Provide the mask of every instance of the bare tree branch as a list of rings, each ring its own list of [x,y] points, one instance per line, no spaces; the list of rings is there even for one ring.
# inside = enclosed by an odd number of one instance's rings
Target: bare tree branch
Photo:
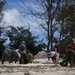
[[[48,31],[47,28],[46,28],[41,24],[39,25],[46,31]]]
[[[51,18],[54,18],[56,12],[58,8],[60,1],[60,0],[57,2],[57,5],[55,10],[52,15],[53,17]]]

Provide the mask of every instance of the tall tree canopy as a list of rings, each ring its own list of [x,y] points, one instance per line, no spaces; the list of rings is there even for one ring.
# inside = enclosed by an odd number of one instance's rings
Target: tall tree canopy
[[[0,0],[0,23],[3,17],[3,12],[2,12],[5,4],[5,0]]]
[[[38,20],[40,20],[42,21],[39,21],[38,25],[39,24],[46,32],[47,46],[47,48],[48,52],[51,48],[52,50],[53,44],[53,37],[55,29],[54,28],[54,19],[56,12],[57,11],[61,0],[32,0],[33,2],[31,6],[31,4],[29,5],[26,4],[24,0],[21,0],[21,1],[24,6],[24,7],[20,5],[22,4],[17,4],[22,8],[23,8],[22,14],[23,12],[25,15],[27,9],[27,14],[31,15],[32,16],[34,17],[32,18],[36,17],[38,22]],[[26,6],[26,10],[25,8]],[[24,13],[24,11],[25,11],[25,12]],[[36,20],[35,19],[35,21],[36,21]]]
[[[75,12],[75,5],[70,3],[70,4],[65,5],[60,7],[59,11],[58,11],[56,16],[57,28],[58,26],[57,30],[60,35],[60,37],[59,35],[61,49],[65,50],[66,46],[72,43],[72,39],[75,38],[75,14],[74,16]],[[62,52],[63,52],[63,51],[62,50]]]
[[[2,34],[4,30],[4,26],[3,28],[0,24],[0,59],[2,57],[2,53],[5,48],[4,45],[5,40],[6,39],[2,38]],[[4,0],[0,0],[0,23],[1,23],[3,16],[3,10],[5,3],[5,1]]]
[[[38,36],[33,36],[33,35],[30,31],[29,29],[25,29],[24,27],[18,27],[16,28],[12,26],[9,27],[10,29],[6,31],[7,38],[8,36],[10,40],[10,45],[9,43],[10,49],[14,49],[15,47],[15,49],[19,48],[19,46],[23,40],[24,42],[25,40],[26,44],[27,49],[28,49],[35,55],[38,51],[43,50],[42,48],[46,46],[44,44],[41,40],[41,43],[39,43]]]

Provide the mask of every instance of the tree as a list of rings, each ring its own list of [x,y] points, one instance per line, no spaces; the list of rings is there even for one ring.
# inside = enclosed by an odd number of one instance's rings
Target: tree
[[[27,12],[29,12],[27,14],[39,19],[36,20],[40,19],[41,21],[40,26],[46,31],[47,35],[47,41],[48,39],[47,46],[47,51],[49,51],[51,47],[52,50],[53,44],[53,37],[54,33],[53,29],[54,17],[59,6],[59,4],[61,0],[34,0],[34,4],[31,6],[29,5],[27,6],[25,2],[23,1],[25,0],[21,0],[22,4],[26,7],[24,7],[19,4],[18,5],[25,10],[29,9],[28,10]],[[23,11],[21,12],[25,14],[26,10],[25,12]],[[24,8],[27,7],[27,9]],[[36,4],[36,5],[35,6],[35,4]],[[33,6],[34,5],[34,8]]]
[[[0,23],[3,17],[3,12],[2,12],[5,4],[5,0],[0,0]]]
[[[62,50],[62,54],[63,53],[67,45],[71,44],[72,42],[72,38],[75,37],[75,24],[74,26],[75,22],[75,17],[74,12],[75,14],[75,9],[74,5],[72,5],[71,3],[60,7],[60,11],[59,9],[60,12],[57,12],[56,21],[59,26],[58,25],[59,29],[58,27],[58,31],[60,34],[60,38],[58,38],[62,41],[60,41],[60,45]],[[72,3],[73,3],[73,2],[72,1]],[[62,16],[61,17],[61,15],[62,15]]]
[[[2,53],[5,49],[4,45],[5,39],[6,38],[2,38],[3,30],[4,32],[4,27],[1,27],[0,25],[0,59],[2,57]],[[0,0],[0,24],[3,17],[3,11],[2,13],[3,9],[4,5],[5,5],[5,1],[4,0]]]
[[[5,49],[4,43],[6,42],[6,38],[1,37],[5,35],[3,35],[4,27],[0,27],[0,58],[2,58],[2,54]]]
[[[33,36],[33,35],[30,31],[29,29],[25,29],[24,27],[16,27],[16,28],[12,26],[11,26],[7,28],[11,28],[10,29],[6,31],[7,38],[8,36],[10,40],[10,42],[9,47],[10,45],[11,50],[15,48],[16,49],[18,49],[20,44],[21,44],[22,41],[25,41],[26,43],[27,50],[28,49],[35,55],[38,51],[39,53],[39,46],[37,45],[42,44],[43,44],[41,40],[41,43],[38,44],[38,40],[37,42],[38,36]],[[43,46],[42,47],[41,45],[40,50],[42,50]]]

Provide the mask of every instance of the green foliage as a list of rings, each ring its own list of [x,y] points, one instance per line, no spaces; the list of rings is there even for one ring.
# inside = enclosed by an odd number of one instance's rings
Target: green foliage
[[[0,26],[0,59],[2,56],[2,52],[3,52],[5,48],[4,43],[6,39],[1,37],[3,36],[2,35],[4,28]],[[0,1],[0,23],[3,17],[3,13],[2,13],[4,5],[5,5],[5,1]]]
[[[60,30],[59,32],[61,37],[60,40],[61,38],[60,43],[61,52],[63,53],[67,45],[71,44],[72,42],[72,38],[74,37],[75,39],[75,6],[73,5],[65,6],[67,5],[63,6],[62,6],[59,11],[57,15],[56,20],[59,24],[59,26],[58,31],[60,28]]]
[[[4,42],[5,44],[6,39],[1,37],[4,36],[2,34],[4,30],[4,27],[0,27],[0,59],[2,56],[2,54],[5,49]]]
[[[3,17],[3,13],[2,13],[5,3],[5,1],[0,1],[0,23]]]
[[[0,1],[0,10],[1,12],[3,8],[5,4],[5,2],[4,1]]]
[[[31,51],[31,53],[33,53],[34,56],[39,50],[44,50],[42,49],[43,47],[41,46],[41,44],[43,44],[41,40],[41,43],[38,44],[37,38],[38,39],[38,36],[33,36],[33,34],[30,31],[29,29],[26,29],[24,27],[17,27],[17,28],[14,27],[12,26],[9,27],[10,29],[6,31],[6,34],[9,38],[11,42],[10,43],[9,45],[11,49],[14,49],[14,48],[16,49],[19,48],[20,43],[21,44],[21,41],[23,41],[24,40],[26,42],[26,47],[27,47],[27,49],[29,49]],[[39,46],[40,45],[40,46]]]
[[[4,44],[6,40],[5,39],[1,39],[0,37],[0,58],[2,58],[2,53],[4,52],[5,48]]]

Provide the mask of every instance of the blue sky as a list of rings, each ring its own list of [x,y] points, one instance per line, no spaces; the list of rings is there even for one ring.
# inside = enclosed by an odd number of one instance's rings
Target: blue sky
[[[19,10],[22,10],[18,5],[17,3],[21,3],[20,0],[6,0],[7,2],[4,9],[4,17],[2,22],[2,26],[4,23],[4,26],[8,26],[11,25],[16,27],[17,26],[25,26],[23,27],[28,28],[28,24],[32,25],[31,26],[31,32],[35,35],[39,35],[40,39],[42,39],[43,37],[44,41],[48,41],[45,39],[46,35],[42,33],[45,32],[39,27],[37,23],[31,20],[32,18],[30,16],[24,17],[23,16],[20,12]],[[31,0],[24,0],[25,2],[30,3],[33,1]]]
[[[19,7],[17,5],[17,2],[20,2],[20,0],[6,0],[5,10],[6,9],[10,9]]]
[[[45,43],[47,43],[47,40],[46,37],[47,37],[47,34],[46,31],[43,30],[39,25],[42,22],[41,20],[38,20],[38,22],[36,22],[35,20],[37,20],[37,19],[34,18],[34,21],[32,21],[32,17],[27,15],[27,17],[23,17],[23,14],[22,13],[20,13],[20,10],[22,10],[26,12],[27,11],[20,8],[17,3],[21,3],[20,0],[6,0],[8,2],[6,4],[3,12],[4,12],[4,18],[3,18],[2,25],[4,25],[4,26],[10,26],[11,25],[17,27],[17,26],[22,26],[26,28],[28,28],[28,25],[30,25],[31,26],[31,29],[30,29],[33,34],[33,35],[39,35],[39,39],[43,39]],[[32,0],[23,0],[28,3],[27,4],[29,4],[32,3]],[[59,35],[57,33],[55,33],[55,36],[58,37]],[[40,10],[39,7],[36,6],[38,8],[37,10],[39,11]],[[34,5],[33,6],[34,7]],[[8,41],[7,42],[8,43]],[[34,0],[33,0],[34,1]],[[38,10],[39,9],[39,10]],[[44,22],[43,22],[44,23]]]
[[[13,21],[13,19],[17,18],[16,20],[18,19],[18,22],[22,22],[22,24],[21,25],[25,25],[25,24],[28,24],[26,22],[30,22],[31,23],[31,21],[26,20],[30,18],[30,16],[29,17],[26,17],[24,18],[22,13],[20,13],[21,10],[26,11],[27,11],[22,9],[20,6],[19,7],[17,3],[19,3],[20,4],[21,3],[20,0],[6,0],[7,2],[5,6],[5,8],[4,8],[5,10],[4,10],[5,17],[4,18],[5,18],[5,20],[9,19],[10,22],[12,20]],[[24,0],[25,2],[30,2],[30,0]],[[7,16],[8,18],[6,19]],[[8,22],[7,20],[6,22]],[[18,18],[17,17],[18,17]],[[19,20],[20,20],[20,21]],[[25,22],[25,23],[24,22]],[[11,23],[10,23],[11,24]],[[34,23],[35,24],[35,23]],[[16,25],[15,25],[16,26]]]
[[[7,9],[17,8],[18,10],[18,6],[17,3],[20,3],[22,1],[20,0],[6,0],[7,4],[5,6],[6,10]],[[24,2],[28,2],[29,3],[33,1],[31,0],[23,0]]]
[[[26,10],[23,10],[20,6],[19,7],[17,3],[19,3],[20,4],[23,5],[21,4],[21,0],[6,0],[7,1],[6,5],[5,4],[4,13],[5,14],[3,19],[3,24],[4,24],[4,26],[9,26],[9,25],[12,25],[16,27],[16,26],[24,26],[25,28],[28,28],[28,24],[30,24],[31,27],[31,30],[34,35],[39,35],[40,39],[42,39],[43,37],[44,41],[47,41],[45,38],[47,34],[46,32],[43,31],[43,29],[41,27],[39,27],[39,25],[38,25],[40,23],[41,20],[40,19],[38,23],[34,21],[32,21],[32,17],[29,16],[27,15],[27,17],[23,17],[23,14],[22,13],[20,13],[20,10],[22,10],[26,12]],[[25,1],[28,4],[32,3],[32,1],[34,1],[34,0],[22,0]],[[55,36],[59,36],[57,34]],[[33,6],[34,7],[34,5]],[[39,7],[38,8],[39,9]],[[44,32],[44,33],[43,33]],[[44,33],[45,33],[45,34]]]

